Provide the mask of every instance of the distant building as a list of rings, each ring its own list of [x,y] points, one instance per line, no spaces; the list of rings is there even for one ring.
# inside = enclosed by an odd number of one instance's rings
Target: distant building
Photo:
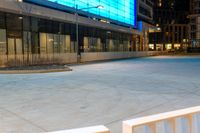
[[[191,0],[190,3],[190,15],[188,16],[190,21],[189,35],[190,43],[191,44],[190,47],[195,48],[200,48],[200,0]],[[199,51],[200,53],[200,50]]]
[[[160,28],[160,32],[151,33],[150,36],[149,45],[149,49],[152,50],[175,50],[182,51],[187,49],[189,41],[188,38],[188,21],[187,16],[189,12],[189,0],[154,0],[154,22],[156,26]]]
[[[153,23],[153,10],[154,4],[152,0],[138,0],[137,5],[137,14],[138,28],[141,33],[140,38],[140,44],[138,48],[138,50],[147,51],[148,51],[149,47],[148,49],[149,39],[149,32],[152,28],[156,28],[155,27]]]
[[[138,9],[137,7],[138,19],[137,17],[138,21],[142,21],[150,23],[154,22],[153,21],[153,9],[154,5],[153,0],[138,0]]]
[[[100,60],[116,58],[125,58],[134,55],[134,53],[129,53],[136,51],[148,51],[147,35],[142,32],[147,28],[143,27],[141,32],[137,27],[145,24],[137,24],[137,16],[139,21],[142,21],[148,23],[152,23],[153,19],[153,2],[150,0],[125,0],[120,1],[112,0],[103,1],[95,0],[88,1],[79,0],[73,1],[75,0],[0,0],[0,66],[26,65],[64,63],[70,63],[79,62],[78,59],[83,58],[87,61],[94,60]],[[97,8],[100,4],[104,9]],[[77,31],[76,25],[78,23],[78,29]],[[137,12],[137,5],[138,7],[138,15]]]

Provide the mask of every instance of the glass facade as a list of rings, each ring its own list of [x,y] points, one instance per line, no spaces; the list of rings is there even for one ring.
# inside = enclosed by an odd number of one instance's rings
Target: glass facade
[[[26,1],[43,5],[56,8],[54,7],[56,6],[51,5],[51,3],[56,4],[54,3],[64,6],[69,7],[73,9],[76,7],[77,4],[78,8],[79,9],[83,9],[86,15],[89,13],[108,19],[115,22],[120,22],[120,24],[122,23],[127,24],[131,26],[136,26],[136,0],[26,0]],[[89,7],[99,6],[97,5],[100,5],[104,7],[104,9],[92,8]],[[86,9],[84,10],[84,8],[89,8],[91,9]],[[59,8],[58,6],[57,8]]]
[[[27,16],[23,16],[15,14],[0,12],[0,55],[20,55],[37,54],[42,55],[49,54],[68,53],[72,53],[76,52],[77,48],[75,44],[76,40],[76,29],[75,24],[67,23],[45,19],[34,17]],[[134,39],[132,34],[127,34],[118,32],[110,31],[93,27],[89,27],[80,25],[79,28],[79,40],[80,46],[79,48],[81,52],[102,52],[125,51],[134,51],[135,44],[133,39]]]

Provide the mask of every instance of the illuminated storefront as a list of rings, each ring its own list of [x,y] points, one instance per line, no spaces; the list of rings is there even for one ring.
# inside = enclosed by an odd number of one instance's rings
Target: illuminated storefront
[[[52,59],[58,61],[63,59],[66,55],[72,54],[76,54],[79,49],[81,53],[94,52],[125,52],[136,51],[139,43],[141,43],[137,41],[140,34],[136,26],[136,0],[91,0],[93,1],[85,0],[24,0],[21,2],[16,2],[16,0],[4,0],[1,2],[7,4],[6,8],[2,5],[0,5],[0,9],[5,9],[0,11],[0,52],[1,58],[7,62],[22,62],[27,61],[26,63],[40,57],[42,64],[46,59],[48,64]],[[75,19],[75,8],[78,4],[79,30],[79,42],[77,46],[76,42],[76,36],[77,36]],[[85,10],[83,8],[93,7],[98,5],[102,5],[104,9],[93,8]],[[16,4],[15,8],[11,7]]]

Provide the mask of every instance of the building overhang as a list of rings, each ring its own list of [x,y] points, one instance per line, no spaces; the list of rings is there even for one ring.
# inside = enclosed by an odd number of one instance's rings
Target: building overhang
[[[141,21],[138,22],[139,25],[139,29],[142,33],[142,31],[146,31],[150,33],[161,32],[161,28],[152,24],[151,24]]]
[[[66,13],[64,12],[48,8],[32,4],[22,2],[18,2],[15,0],[0,0],[0,11],[4,12],[8,12],[12,13],[25,15],[37,17],[63,22],[70,23],[74,23],[76,22],[76,18],[75,14]],[[101,28],[102,29],[109,30],[126,33],[129,34],[133,34],[140,35],[140,33],[138,30],[117,25],[111,24],[104,22],[103,22],[80,16],[78,18],[78,23],[82,25],[93,27]]]

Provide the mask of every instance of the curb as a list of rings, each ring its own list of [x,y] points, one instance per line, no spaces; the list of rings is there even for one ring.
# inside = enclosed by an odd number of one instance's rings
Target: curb
[[[72,69],[68,68],[64,69],[50,69],[44,70],[46,69],[36,70],[0,70],[0,74],[36,74],[39,73],[37,74],[42,73],[46,73],[61,72],[72,71]]]

